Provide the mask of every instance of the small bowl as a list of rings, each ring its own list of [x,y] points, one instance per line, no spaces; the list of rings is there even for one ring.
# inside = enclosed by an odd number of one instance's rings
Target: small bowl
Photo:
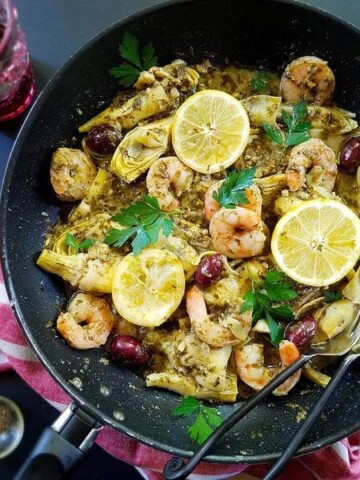
[[[0,396],[0,403],[6,406],[10,411],[12,415],[12,420],[11,424],[8,429],[0,433],[0,459],[4,458],[14,451],[19,444],[23,436],[24,430],[24,421],[23,416],[19,408],[13,401],[6,397]]]

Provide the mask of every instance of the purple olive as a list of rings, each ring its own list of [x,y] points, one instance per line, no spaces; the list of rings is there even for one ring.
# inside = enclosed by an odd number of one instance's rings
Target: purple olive
[[[298,347],[308,344],[313,338],[315,334],[316,328],[316,322],[313,316],[305,316],[300,319],[289,324],[285,332],[285,336],[287,340],[292,342]]]
[[[110,347],[112,355],[114,359],[119,361],[125,363],[138,367],[145,366],[149,360],[149,356],[146,350],[143,346],[140,341],[133,337],[128,335],[117,335],[112,339]]]
[[[355,172],[360,165],[360,137],[354,137],[346,141],[342,148],[340,155],[340,166],[346,173],[351,174],[355,173]]]
[[[195,280],[198,285],[202,287],[207,287],[218,278],[222,270],[223,266],[223,262],[221,254],[215,253],[217,254],[207,256],[202,259],[195,273]]]
[[[112,126],[102,124],[93,127],[88,133],[85,139],[86,145],[90,152],[96,155],[109,155],[113,153],[122,139],[122,134]]]

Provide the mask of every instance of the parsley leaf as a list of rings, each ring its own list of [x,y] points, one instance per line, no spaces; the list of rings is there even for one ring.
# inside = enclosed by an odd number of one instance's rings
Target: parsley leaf
[[[80,243],[79,248],[79,250],[86,250],[95,243],[95,240],[91,239],[85,239],[84,241]]]
[[[139,69],[127,63],[124,63],[119,66],[111,68],[109,72],[113,77],[119,78],[119,82],[122,86],[126,87],[130,87],[134,83],[135,83],[139,75]]]
[[[135,226],[131,228],[121,230],[117,229],[110,229],[107,233],[107,235],[105,239],[105,243],[119,248],[123,246],[128,239],[137,232],[137,228]]]
[[[221,185],[218,191],[213,193],[213,197],[221,206],[229,209],[234,208],[240,204],[247,204],[249,202],[245,194],[246,189],[252,186],[256,170],[254,167],[249,169],[235,170],[231,171]]]
[[[324,293],[324,298],[327,303],[332,303],[342,299],[343,297],[343,296],[340,292],[336,291],[333,291],[329,290]]]
[[[268,125],[267,123],[263,124],[263,128],[266,133],[271,140],[275,143],[282,146],[284,144],[284,140],[282,132],[278,127]]]
[[[215,428],[222,424],[222,419],[217,409],[213,407],[209,407],[202,404],[196,398],[189,396],[185,396],[181,401],[173,410],[173,415],[180,417],[190,417],[193,415],[197,415],[194,421],[188,428],[188,432],[191,439],[200,445],[211,435]]]
[[[157,199],[148,195],[141,200],[126,208],[121,210],[118,214],[112,217],[112,220],[127,228],[121,229],[112,228],[107,233],[103,243],[121,248],[132,236],[133,238],[131,244],[134,255],[138,254],[149,245],[158,241],[161,230],[165,236],[169,236],[173,230],[174,224],[169,214],[161,210]]]
[[[309,129],[311,128],[311,123],[304,121],[308,114],[307,105],[307,101],[301,101],[293,106],[291,117],[286,110],[282,110],[281,115],[282,115],[282,119],[287,128],[287,132],[284,136],[279,127],[266,124],[262,125],[264,130],[268,136],[273,142],[286,148],[290,146],[298,145],[310,139]]]
[[[197,399],[193,397],[189,396],[185,396],[181,401],[174,409],[172,413],[176,416],[179,416],[186,417],[190,416],[196,412],[199,406],[199,403]]]
[[[262,318],[266,319],[270,332],[271,341],[277,346],[284,337],[284,330],[275,320],[292,321],[294,318],[294,314],[288,305],[273,306],[273,303],[284,302],[294,299],[297,295],[289,283],[284,280],[284,273],[274,270],[267,271],[267,273],[263,282],[257,283],[257,287],[244,295],[242,304],[240,310],[241,314],[251,309],[253,321],[255,323]]]
[[[296,292],[292,289],[290,284],[284,280],[284,273],[274,270],[270,270],[267,274],[265,278],[263,286],[272,302],[276,302],[287,301],[293,300],[297,296]]]
[[[263,93],[269,90],[268,82],[270,78],[270,74],[268,72],[264,71],[259,71],[254,78],[249,81],[251,88],[260,92]]]
[[[86,250],[95,243],[95,240],[91,239],[86,239],[82,242],[79,244],[74,235],[68,232],[66,234],[65,244],[70,247],[74,249],[77,253],[82,250]]]
[[[271,314],[267,311],[266,312],[265,311],[267,323],[270,331],[270,338],[274,345],[279,346],[279,344],[284,338],[284,330],[274,319]]]
[[[157,63],[157,56],[155,56],[155,51],[152,42],[149,42],[148,44],[144,46],[142,53],[142,59],[143,61],[142,66],[143,70],[147,70],[149,69]]]
[[[141,62],[139,52],[139,40],[134,36],[127,32],[124,35],[122,42],[119,46],[119,51],[120,55],[123,59],[127,60],[139,68],[141,68]]]
[[[109,74],[119,79],[119,83],[124,87],[128,87],[135,83],[142,71],[147,70],[156,64],[157,60],[154,49],[153,44],[150,42],[144,46],[140,52],[139,40],[134,36],[129,33],[125,33],[121,44],[119,44],[119,51],[121,58],[127,61],[109,70]]]
[[[66,245],[72,248],[76,251],[78,251],[78,243],[75,237],[75,236],[68,232],[66,234],[66,238],[65,243]]]

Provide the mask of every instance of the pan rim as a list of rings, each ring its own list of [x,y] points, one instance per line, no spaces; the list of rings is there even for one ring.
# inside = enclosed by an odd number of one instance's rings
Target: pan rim
[[[36,339],[32,334],[19,305],[16,293],[16,289],[10,276],[6,230],[8,191],[17,161],[18,156],[28,132],[42,107],[47,100],[53,88],[57,86],[63,75],[85,51],[89,50],[96,42],[104,36],[129,22],[133,21],[150,13],[184,3],[189,3],[193,1],[206,2],[206,0],[169,0],[140,10],[115,22],[94,36],[71,55],[49,80],[39,95],[26,117],[12,148],[6,168],[0,194],[1,262],[6,290],[9,297],[11,307],[31,349],[50,375],[72,399],[88,413],[105,425],[109,426],[135,440],[168,453],[188,458],[192,455],[193,451],[169,446],[161,442],[153,440],[130,429],[120,423],[115,422],[110,416],[101,414],[103,413],[82,396],[78,389],[68,383],[62,375],[51,363],[41,349]],[[225,464],[236,463],[243,463],[252,464],[269,462],[279,457],[282,451],[269,454],[245,455],[208,455],[205,461]],[[294,6],[300,9],[309,11],[321,17],[326,17],[338,24],[340,24],[356,33],[360,37],[360,28],[345,20],[318,7],[314,7],[296,0],[257,0],[258,2],[279,3]],[[328,446],[355,432],[360,429],[360,419],[351,429],[345,428],[332,435],[327,436],[321,440],[314,441],[300,448],[296,456],[301,456]]]

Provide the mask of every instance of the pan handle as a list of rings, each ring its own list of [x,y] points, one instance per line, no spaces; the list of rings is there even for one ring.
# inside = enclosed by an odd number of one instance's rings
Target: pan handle
[[[79,463],[93,444],[98,434],[103,427],[100,423],[85,412],[73,402],[57,419],[52,426],[45,429],[32,451],[19,470],[13,480],[61,480],[66,472],[69,472],[75,465]]]

